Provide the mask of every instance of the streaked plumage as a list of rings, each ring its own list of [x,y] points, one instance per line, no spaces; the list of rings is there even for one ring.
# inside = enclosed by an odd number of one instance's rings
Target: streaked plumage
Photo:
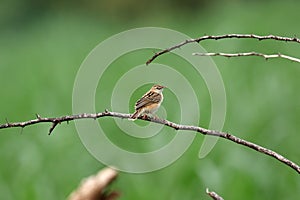
[[[135,111],[132,115],[130,119],[133,120],[144,114],[153,114],[157,111],[163,100],[163,96],[162,92],[165,87],[160,85],[154,85],[151,89],[136,102],[135,107]]]

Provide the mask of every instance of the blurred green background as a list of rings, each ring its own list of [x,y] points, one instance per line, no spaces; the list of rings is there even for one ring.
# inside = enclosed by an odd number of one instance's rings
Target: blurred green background
[[[193,37],[197,37],[207,34],[215,35],[229,33],[253,33],[261,35],[270,34],[286,36],[299,36],[300,30],[299,1],[250,1],[227,0],[222,3],[215,1],[175,1],[167,0],[162,2],[157,0],[149,1],[128,0],[104,1],[60,1],[56,0],[40,1],[2,0],[0,10],[0,82],[1,86],[0,117],[1,123],[18,121],[33,119],[37,113],[44,117],[51,117],[72,114],[72,93],[74,80],[81,63],[90,51],[100,42],[114,34],[136,27],[155,26],[173,29]],[[202,160],[198,160],[198,151],[203,139],[203,135],[199,135],[186,153],[172,165],[159,171],[145,174],[136,174],[120,173],[119,179],[112,186],[122,193],[122,199],[210,199],[205,193],[205,187],[215,191],[226,199],[297,199],[300,195],[300,185],[299,176],[295,171],[273,159],[249,149],[225,140],[220,139],[211,153]],[[300,65],[286,60],[276,59],[266,61],[261,58],[251,57],[225,59],[227,58],[213,58],[221,73],[225,84],[227,99],[227,115],[225,125],[223,130],[276,151],[299,164],[300,96],[299,90]],[[0,130],[0,199],[65,199],[79,183],[81,179],[95,173],[104,166],[89,154],[79,139],[72,121],[69,125],[63,123],[56,128],[51,136],[47,135],[50,124],[41,124],[28,127],[23,130],[17,128]],[[201,44],[207,51],[222,52],[234,52],[257,51],[267,53],[283,53],[297,57],[300,50],[300,44],[271,41],[258,41],[246,39],[233,39],[218,41],[205,41]],[[207,127],[210,119],[209,94],[204,92],[199,103],[204,107],[199,125]],[[137,54],[137,60],[143,62],[153,55],[151,51],[146,54]],[[132,53],[126,62],[130,64],[136,62]],[[116,141],[123,136],[119,131],[113,139]],[[168,65],[168,60],[162,57],[157,62],[163,61]],[[101,112],[106,105],[102,104],[98,108]],[[111,127],[112,132],[118,130]],[[101,92],[97,96],[101,99]]]

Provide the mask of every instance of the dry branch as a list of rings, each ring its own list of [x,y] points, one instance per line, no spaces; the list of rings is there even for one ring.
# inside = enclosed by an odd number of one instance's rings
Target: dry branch
[[[223,198],[216,193],[212,191],[211,192],[207,189],[209,188],[206,188],[206,195],[207,193],[209,197],[210,196],[212,199],[217,200],[225,200]]]
[[[211,130],[200,127],[188,125],[183,125],[172,122],[164,119],[143,117],[139,117],[139,119],[168,126],[176,130],[185,130],[198,132],[204,135],[208,135],[223,138],[252,149],[264,154],[272,157],[283,163],[293,169],[300,174],[300,166],[286,158],[280,154],[276,152],[256,144],[242,139],[229,133],[221,132],[222,131]],[[128,118],[132,115],[130,114],[106,111],[100,113],[90,114],[85,113],[76,115],[65,116],[54,118],[43,118],[37,115],[37,118],[35,119],[23,122],[7,123],[0,125],[0,129],[16,127],[20,127],[23,128],[27,126],[39,123],[46,123],[44,122],[53,123],[49,131],[49,135],[57,125],[63,122],[68,122],[74,120],[92,118],[90,119],[95,119],[108,116],[112,117],[123,118]]]
[[[223,198],[216,193],[212,191],[210,192],[208,188],[207,187],[206,192],[211,198],[212,196],[212,199],[217,200],[225,200]]]
[[[119,197],[119,193],[114,191],[109,192],[107,191],[107,187],[115,180],[118,174],[119,173],[115,170],[110,168],[105,168],[97,173],[96,175],[86,178],[75,191],[72,192],[69,197],[68,200],[114,200],[118,198]]]
[[[289,42],[293,42],[300,43],[300,39],[295,37],[286,37],[271,35],[263,36],[252,34],[227,34],[223,35],[218,35],[214,36],[212,35],[204,36],[194,39],[188,39],[178,44],[168,48],[160,51],[154,54],[146,63],[147,66],[149,64],[159,56],[172,51],[181,47],[187,44],[192,43],[200,43],[201,41],[208,40],[217,40],[224,39],[237,38],[241,39],[243,38],[256,39],[260,41],[263,40],[273,40]]]
[[[265,58],[266,60],[272,58],[281,58],[286,59],[291,61],[300,63],[300,59],[298,58],[293,57],[279,53],[275,54],[265,54],[256,52],[252,52],[236,53],[224,53],[220,52],[214,53],[199,53],[195,52],[197,53],[193,53],[193,55],[198,56],[216,56],[231,57],[235,57],[252,56],[256,56]]]

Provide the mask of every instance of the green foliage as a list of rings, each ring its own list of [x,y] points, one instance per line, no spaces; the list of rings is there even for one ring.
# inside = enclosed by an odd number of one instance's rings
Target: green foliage
[[[298,24],[298,13],[299,3],[291,5],[274,2],[272,6],[267,4],[241,2],[223,7],[210,6],[200,12],[187,13],[173,12],[146,15],[129,21],[115,18],[109,21],[109,15],[102,19],[86,13],[69,11],[68,15],[58,9],[42,15],[38,14],[21,25],[17,23],[6,24],[0,33],[0,81],[2,93],[0,103],[0,121],[5,124],[5,117],[10,121],[22,121],[34,118],[36,113],[46,117],[60,116],[72,113],[72,89],[77,70],[86,56],[97,44],[113,34],[138,26],[162,26],[175,29],[193,37],[201,36],[206,34],[242,33],[271,34],[289,36],[297,35],[300,31]],[[200,134],[186,153],[172,165],[159,171],[145,174],[133,174],[121,173],[113,187],[121,191],[123,199],[209,199],[204,192],[206,187],[217,192],[226,199],[298,199],[300,186],[298,174],[286,166],[271,158],[224,140],[220,139],[211,153],[202,160],[198,160],[198,152],[204,137]],[[281,153],[299,164],[299,137],[300,95],[298,87],[300,83],[299,63],[278,59],[265,61],[261,58],[251,57],[242,58],[213,58],[222,74],[227,94],[227,116],[224,130]],[[94,173],[104,166],[90,155],[81,142],[72,123],[58,125],[51,136],[47,135],[50,124],[40,124],[22,129],[0,129],[0,199],[64,199],[79,183],[82,178]],[[273,41],[257,41],[246,39],[234,39],[221,41],[206,41],[200,44],[209,51],[240,52],[253,50],[268,53],[280,52],[297,57],[300,45]],[[131,64],[143,64],[153,51],[144,52],[133,52],[116,62],[114,67],[106,72],[110,79],[102,80],[104,85],[100,86],[96,97],[99,102],[96,109],[101,112],[110,100],[103,98],[108,94],[113,84]],[[112,141],[129,150],[148,151],[147,142],[139,140],[140,144],[131,145],[136,141],[109,125],[111,119],[100,119],[98,123],[103,123],[105,128],[111,129],[114,134],[109,136]],[[199,97],[202,111],[200,125],[207,128],[210,117],[210,98],[202,80],[198,80],[199,88],[205,92]],[[167,55],[161,57],[159,61],[166,64],[172,64],[179,69],[183,62],[174,58],[168,60]],[[169,141],[176,132],[166,128],[169,136],[157,136],[156,140]],[[143,86],[134,94],[129,104],[133,103],[148,86]],[[166,96],[176,99],[170,91],[166,90]],[[184,69],[194,79],[192,70]]]

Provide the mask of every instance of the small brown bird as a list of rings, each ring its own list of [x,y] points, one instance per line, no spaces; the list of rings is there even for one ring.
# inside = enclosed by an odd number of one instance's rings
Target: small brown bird
[[[163,96],[162,92],[165,87],[165,86],[158,85],[154,85],[151,89],[138,100],[135,105],[135,112],[131,115],[130,120],[134,120],[141,116],[145,114],[153,114],[157,111],[161,104],[163,100]]]

